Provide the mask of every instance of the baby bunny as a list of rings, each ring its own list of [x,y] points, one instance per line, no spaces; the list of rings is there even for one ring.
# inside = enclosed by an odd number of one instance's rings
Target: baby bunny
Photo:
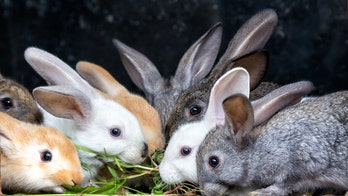
[[[221,41],[222,29],[221,23],[217,23],[201,37],[185,52],[178,65],[175,75],[169,79],[163,78],[155,66],[146,56],[115,39],[113,41],[119,52],[121,59],[126,70],[133,81],[137,86],[144,91],[146,98],[150,104],[154,106],[160,115],[163,130],[164,130],[164,126],[174,106],[176,100],[182,91],[197,84],[201,80],[210,72],[218,53]]]
[[[65,135],[53,128],[20,121],[0,111],[0,147],[1,159],[0,163],[1,167],[1,185],[5,193],[40,193],[44,192],[63,193],[64,189],[62,185],[66,184],[71,185],[75,185],[81,183],[83,179],[83,173],[75,146]]]
[[[49,85],[57,85],[53,86],[39,87],[34,89],[33,93],[38,103],[43,109],[45,125],[50,125],[65,133],[75,144],[86,147],[98,153],[106,153],[111,156],[116,156],[128,163],[140,163],[147,157],[148,149],[145,139],[138,121],[136,117],[121,105],[113,100],[104,97],[84,80],[68,65],[55,56],[37,48],[29,47],[25,52],[25,58],[30,65],[46,80]],[[101,160],[95,153],[79,150],[80,159],[90,167],[90,171],[86,171],[86,179],[91,175],[92,180],[103,164],[105,160]]]
[[[256,14],[243,24],[230,42],[228,47],[225,52],[216,65],[209,76],[196,85],[191,87],[184,91],[179,96],[167,122],[166,121],[165,132],[166,140],[169,140],[173,133],[177,130],[180,125],[191,122],[201,120],[207,109],[210,91],[216,80],[229,70],[234,67],[240,66],[245,68],[249,72],[251,80],[249,89],[254,90],[249,97],[253,99],[260,97],[279,86],[272,83],[263,83],[257,88],[266,71],[268,62],[267,63],[268,57],[265,53],[265,59],[259,58],[260,62],[245,62],[237,64],[233,60],[262,49],[271,35],[277,23],[277,15],[272,9],[266,9]],[[250,59],[250,61],[255,61],[255,59]]]
[[[198,179],[200,187],[205,195],[215,195],[219,194],[234,195],[234,188],[242,188],[251,186],[259,188],[251,195],[288,195],[292,193],[301,193],[318,188],[332,188],[344,191],[348,189],[348,91],[342,91],[319,97],[313,97],[304,99],[299,103],[281,110],[267,121],[261,119],[271,115],[269,104],[271,101],[273,106],[284,105],[284,100],[297,100],[297,96],[289,95],[281,99],[277,98],[266,102],[259,100],[255,103],[251,103],[244,95],[235,95],[225,100],[223,104],[226,119],[224,125],[218,125],[209,133],[200,147],[197,157]],[[265,122],[258,126],[259,122]]]
[[[215,123],[215,114],[222,113],[218,110],[222,110],[221,104],[224,99],[236,93],[244,93],[247,97],[249,94],[249,74],[244,68],[238,67],[229,71],[216,82],[211,92],[209,106],[203,120],[186,124],[180,126],[178,131],[174,133],[165,151],[164,156],[160,164],[159,169],[160,175],[162,180],[167,183],[177,183],[185,181],[189,181],[195,183],[197,182],[196,164],[195,157],[200,144],[209,130],[214,127]],[[233,84],[240,84],[240,83],[244,85],[230,85]],[[216,120],[219,120],[217,116]]]
[[[158,112],[142,97],[131,93],[122,85],[107,71],[100,66],[85,61],[81,61],[77,63],[76,69],[78,73],[94,87],[101,91],[100,93],[106,97],[109,97],[119,103],[131,112],[136,116],[141,126],[148,146],[149,152],[151,154],[157,150],[162,150],[164,147],[164,136],[162,132],[160,118]]]
[[[206,113],[201,121],[197,121],[185,124],[180,126],[178,131],[175,131],[167,147],[162,161],[159,168],[160,175],[164,182],[171,183],[176,183],[184,181],[189,181],[196,184],[198,181],[197,177],[196,156],[199,147],[210,130],[211,129],[218,125],[224,124],[225,118],[222,106],[222,103],[224,99],[235,94],[242,94],[247,97],[249,93],[249,77],[248,73],[244,68],[236,67],[225,74],[218,80],[212,89],[209,100],[209,104]],[[290,87],[287,85],[275,90],[268,96],[261,98],[269,104],[261,106],[269,108],[268,112],[273,114],[286,105],[280,105],[275,107],[272,101],[278,99],[285,99],[284,104],[294,104],[299,101],[301,96],[307,95],[312,89],[311,83],[307,82],[301,82],[299,83],[291,84]],[[288,94],[296,94],[299,100],[290,100],[286,99]],[[255,124],[265,121],[270,116],[265,113],[263,118],[261,118],[255,122]],[[256,101],[255,103],[255,107],[259,107]],[[273,99],[270,99],[270,95]]]
[[[37,106],[35,101],[32,95],[27,88],[16,82],[12,80],[5,78],[0,74],[0,111],[9,114],[9,115],[22,121],[24,121],[37,124],[41,124],[43,120],[42,114],[40,110]]]

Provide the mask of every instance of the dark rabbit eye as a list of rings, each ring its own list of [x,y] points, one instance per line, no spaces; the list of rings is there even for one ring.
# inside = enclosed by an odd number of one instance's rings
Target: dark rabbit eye
[[[12,106],[13,108],[13,103],[12,99],[7,97],[8,98],[5,98],[1,99],[1,105],[2,105],[5,110],[6,108],[6,110],[11,108]]]
[[[110,134],[115,137],[119,137],[120,136],[122,131],[118,128],[114,128],[110,129]]]
[[[41,153],[41,160],[45,162],[53,160],[52,159],[52,155],[50,151],[45,151]]]
[[[201,114],[202,110],[202,108],[200,106],[197,105],[193,106],[190,110],[190,115],[195,116]]]
[[[181,148],[180,152],[182,156],[186,156],[190,154],[191,152],[191,148],[189,147],[184,147],[182,148]]]
[[[217,167],[219,164],[219,158],[216,156],[213,156],[209,157],[209,165],[213,168]]]

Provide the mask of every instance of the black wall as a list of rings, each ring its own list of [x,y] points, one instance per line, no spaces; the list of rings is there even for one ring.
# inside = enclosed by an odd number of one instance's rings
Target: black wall
[[[117,79],[129,89],[136,92],[141,92],[131,81],[122,65],[116,49],[111,42],[111,38],[117,38],[146,55],[157,65],[160,72],[167,77],[173,74],[180,59],[189,46],[219,20],[223,23],[224,30],[221,51],[223,52],[228,42],[237,30],[246,20],[259,11],[265,8],[274,8],[279,15],[279,23],[271,38],[266,46],[271,56],[269,68],[265,80],[278,82],[284,84],[301,80],[311,80],[317,88],[314,94],[322,94],[339,90],[348,89],[348,11],[347,0],[294,0],[290,1],[276,0],[261,1],[245,0],[170,0],[164,1],[146,0],[113,1],[91,0],[78,1],[68,0],[53,1],[47,0],[0,0],[0,72],[5,76],[16,80],[30,89],[46,83],[40,78],[24,60],[23,53],[27,46],[36,46],[56,55],[74,68],[78,60],[87,60],[101,65],[111,72]]]

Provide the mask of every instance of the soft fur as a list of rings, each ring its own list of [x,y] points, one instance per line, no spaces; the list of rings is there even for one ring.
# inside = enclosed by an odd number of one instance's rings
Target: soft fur
[[[44,192],[61,193],[64,191],[63,184],[75,185],[81,183],[83,179],[83,173],[79,158],[73,143],[63,134],[55,129],[50,127],[41,126],[20,121],[4,113],[0,112],[0,137],[1,141],[0,145],[1,159],[1,184],[5,193],[37,193]],[[41,161],[41,153],[49,150],[52,154],[52,161]]]
[[[23,121],[37,124],[41,124],[43,120],[42,114],[40,110],[37,106],[35,101],[31,93],[24,86],[20,84],[15,81],[5,78],[0,74],[0,111],[8,114],[17,119]]]
[[[44,124],[52,126],[65,133],[75,144],[86,147],[96,152],[116,156],[128,163],[140,163],[147,157],[148,149],[139,123],[136,117],[130,112],[118,103],[111,99],[106,98],[101,95],[75,72],[70,66],[51,54],[36,48],[31,47],[25,50],[25,57],[28,62],[51,86],[39,87],[34,89],[33,94],[37,101],[43,109],[44,117]],[[91,170],[85,172],[86,176],[85,183],[91,178],[93,180],[99,169],[104,165],[104,161],[99,158],[93,153],[79,150],[80,158],[82,162],[87,163]],[[110,132],[116,128],[122,131],[119,136],[113,136]]]
[[[114,100],[119,103],[131,112],[136,116],[142,128],[149,150],[150,155],[157,150],[162,150],[164,147],[164,136],[162,132],[161,125],[160,117],[157,111],[142,97],[138,95],[131,93],[122,85],[107,71],[100,66],[95,64],[84,61],[77,62],[76,68],[77,72],[93,86],[101,91],[100,93],[104,96]]]
[[[163,131],[164,130],[164,126],[170,114],[174,107],[176,100],[183,90],[195,85],[209,73],[214,63],[219,50],[221,40],[222,28],[221,23],[217,23],[202,36],[185,52],[178,65],[175,75],[169,78],[163,78],[153,63],[144,55],[134,49],[115,39],[113,41],[119,52],[121,59],[126,70],[133,81],[138,87],[144,91],[146,98],[156,109],[160,114]]]
[[[251,93],[250,98],[255,99],[264,95],[279,86],[272,83],[263,83],[258,87],[266,71],[268,63],[268,55],[264,52],[260,52],[259,56],[263,55],[263,57],[251,58],[240,58],[247,55],[261,50],[267,42],[271,35],[277,23],[278,18],[276,13],[270,9],[266,9],[256,14],[243,24],[231,40],[225,52],[208,77],[202,80],[196,85],[192,86],[181,93],[176,102],[165,126],[165,132],[166,140],[168,141],[174,132],[177,131],[179,126],[188,123],[201,120],[206,112],[208,104],[210,92],[215,82],[226,72],[235,67],[244,67],[249,72],[251,81],[250,84]],[[202,112],[193,115],[190,111],[195,108],[199,108]]]
[[[234,188],[239,187],[243,188],[252,186],[259,188],[251,193],[255,195],[287,195],[293,193],[299,194],[319,188],[331,188],[348,191],[348,91],[342,91],[319,97],[310,97],[295,105],[285,108],[263,123],[255,127],[255,121],[262,122],[258,119],[267,115],[269,101],[265,102],[261,101],[251,104],[245,96],[237,95],[226,99],[223,105],[226,117],[226,123],[213,128],[200,147],[197,158],[198,176],[199,185],[205,195],[215,195],[219,194],[234,195]],[[272,102],[281,104],[288,95],[280,99],[276,98]],[[213,168],[208,160],[220,160]],[[240,105],[239,110],[231,106]]]

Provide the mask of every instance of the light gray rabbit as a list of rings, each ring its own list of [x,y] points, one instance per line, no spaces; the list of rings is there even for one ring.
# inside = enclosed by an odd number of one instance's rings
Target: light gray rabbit
[[[319,188],[332,188],[340,190],[348,190],[348,91],[342,91],[319,97],[309,97],[304,99],[299,103],[283,109],[267,120],[276,111],[269,111],[270,108],[282,108],[293,100],[297,101],[297,95],[287,95],[280,98],[276,96],[273,99],[271,94],[268,99],[260,99],[252,103],[243,95],[236,95],[226,99],[223,104],[224,111],[226,118],[224,124],[217,126],[211,130],[200,147],[197,156],[197,168],[199,185],[205,195],[214,195],[218,194],[229,195],[234,195],[234,188],[258,187],[250,194],[257,195],[287,195],[293,193],[301,193]]]
[[[146,98],[155,108],[159,113],[161,118],[162,126],[163,127],[169,116],[177,98],[183,90],[195,85],[200,81],[207,76],[213,66],[218,53],[221,41],[222,29],[221,23],[217,23],[201,37],[188,49],[179,62],[175,75],[170,78],[163,78],[153,63],[144,55],[116,39],[113,40],[114,45],[117,47],[123,64],[132,80],[138,87],[144,91]]]
[[[4,112],[17,119],[23,121],[37,124],[41,124],[43,121],[43,116],[34,99],[32,95],[27,88],[13,80],[5,78],[0,74],[0,112]]]
[[[249,72],[251,80],[250,85],[250,90],[254,90],[249,97],[253,100],[264,95],[279,86],[273,83],[260,83],[261,80],[266,72],[268,56],[267,55],[266,64],[264,59],[259,62],[245,62],[236,64],[234,60],[263,48],[271,35],[277,23],[277,15],[272,9],[267,9],[258,13],[249,19],[238,31],[230,42],[226,51],[212,71],[212,72],[207,78],[203,80],[197,85],[191,87],[181,93],[167,122],[165,128],[166,139],[168,140],[172,136],[173,132],[177,130],[180,125],[190,122],[201,120],[204,115],[208,105],[210,91],[216,80],[229,70],[235,67],[240,66],[245,68]],[[261,85],[257,88],[256,88],[259,84]]]

